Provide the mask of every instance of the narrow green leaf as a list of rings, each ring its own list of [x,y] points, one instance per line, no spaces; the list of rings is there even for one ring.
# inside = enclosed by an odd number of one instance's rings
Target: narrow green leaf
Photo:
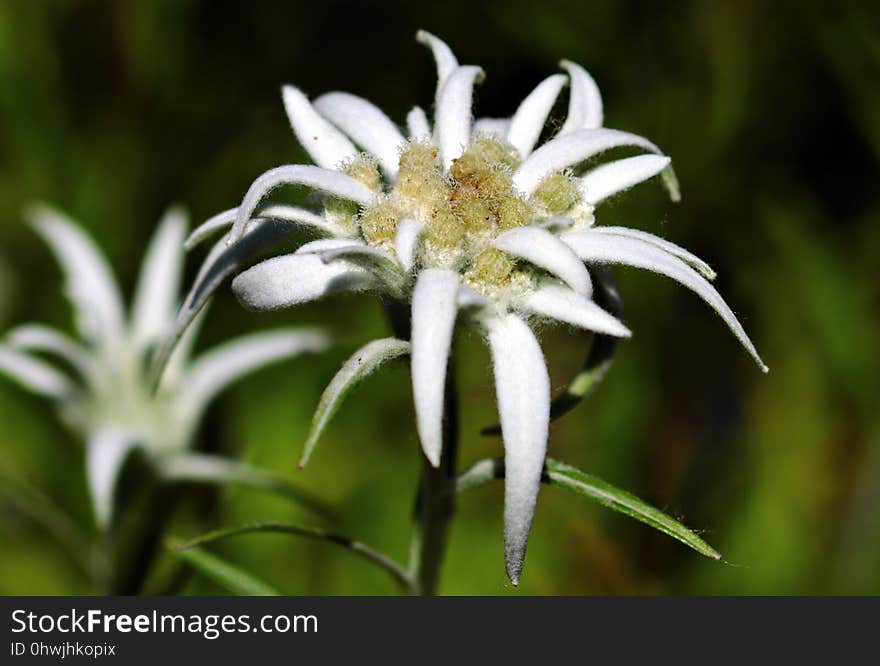
[[[413,582],[405,569],[391,558],[367,545],[344,536],[331,533],[320,529],[298,525],[273,522],[261,522],[216,530],[195,538],[178,546],[179,550],[194,548],[223,539],[254,533],[278,533],[317,539],[327,541],[343,547],[385,570],[399,584],[408,591],[413,591]]]
[[[409,353],[410,347],[409,342],[393,338],[387,338],[369,342],[347,360],[334,377],[323,393],[313,418],[310,431],[299,466],[305,466],[326,426],[349,394],[369,375],[384,363]]]
[[[168,481],[216,484],[235,484],[284,496],[293,501],[331,520],[335,517],[335,512],[329,505],[284,476],[238,461],[217,455],[191,452],[185,452],[168,456],[159,460],[158,464],[159,476]]]
[[[720,553],[680,522],[628,492],[615,487],[599,478],[581,471],[574,467],[548,458],[545,465],[545,481],[551,485],[555,485],[589,498],[608,508],[617,511],[642,522],[680,541],[705,556],[718,560],[722,557]]]
[[[676,520],[630,493],[615,487],[599,478],[581,471],[570,465],[548,458],[545,462],[542,478],[542,482],[560,487],[593,500],[606,507],[640,521],[678,540],[703,555],[719,561],[723,556],[692,531]],[[463,472],[456,478],[455,493],[478,487],[494,479],[505,478],[504,462],[502,458],[493,458],[479,461]]]
[[[279,592],[269,585],[251,574],[213,554],[202,549],[176,545],[172,540],[168,545],[172,552],[203,575],[234,594],[246,596],[280,596]]]

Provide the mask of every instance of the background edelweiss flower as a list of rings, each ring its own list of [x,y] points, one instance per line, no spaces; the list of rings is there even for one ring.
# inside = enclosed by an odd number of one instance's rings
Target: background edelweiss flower
[[[410,343],[393,339],[370,343],[348,362],[326,392],[304,459],[348,386],[385,360],[410,352],[418,431],[425,456],[436,467],[441,460],[444,388],[455,323],[460,319],[484,330],[491,350],[505,452],[505,552],[508,576],[516,584],[521,571],[545,457],[551,407],[549,379],[543,355],[528,322],[540,320],[558,322],[608,336],[629,337],[629,329],[594,302],[592,269],[611,264],[634,266],[666,275],[694,291],[720,315],[762,370],[767,370],[738,320],[709,281],[716,275],[704,261],[664,239],[631,228],[594,226],[595,206],[638,183],[660,174],[675,201],[679,190],[668,159],[655,144],[638,135],[603,127],[602,99],[594,81],[581,66],[562,60],[565,73],[549,76],[530,93],[509,119],[472,119],[472,92],[484,73],[476,66],[460,65],[447,44],[426,31],[416,37],[433,51],[438,73],[433,128],[422,108],[414,107],[407,117],[407,137],[378,107],[349,93],[331,92],[311,101],[298,89],[285,85],[282,98],[294,132],[316,165],[278,166],[255,179],[239,207],[224,212],[199,227],[188,240],[190,246],[229,226],[233,228],[213,247],[179,317],[176,335],[180,334],[224,278],[240,270],[277,235],[304,225],[323,237],[239,273],[232,286],[244,306],[267,311],[311,301],[340,290],[372,290],[410,305]],[[291,184],[307,186],[321,195],[314,208],[260,204],[275,187]],[[537,148],[552,107],[566,82],[571,86],[567,117],[558,132]],[[643,153],[584,169],[604,152],[622,147]]]
[[[313,329],[287,329],[245,336],[189,359],[197,328],[192,326],[170,360],[156,394],[152,397],[146,374],[151,353],[173,325],[182,266],[182,247],[187,221],[184,212],[174,207],[164,215],[144,258],[128,322],[117,285],[108,266],[93,242],[70,219],[43,205],[32,207],[28,216],[56,256],[64,272],[67,295],[73,305],[80,342],[62,332],[39,324],[27,324],[11,330],[0,347],[0,371],[31,391],[55,400],[65,421],[86,439],[87,478],[98,526],[106,527],[112,519],[114,490],[126,458],[135,449],[141,450],[165,480],[236,480],[269,481],[260,472],[220,457],[187,452],[199,422],[210,401],[231,382],[263,365],[306,352],[323,350],[329,344],[325,334]],[[37,353],[48,353],[68,366],[65,373],[37,357]]]

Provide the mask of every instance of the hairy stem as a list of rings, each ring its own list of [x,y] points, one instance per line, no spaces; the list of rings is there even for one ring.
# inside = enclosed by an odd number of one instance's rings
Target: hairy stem
[[[411,540],[409,572],[418,593],[424,595],[432,595],[436,593],[446,549],[449,526],[454,513],[454,496],[458,440],[458,401],[453,356],[450,355],[446,378],[444,402],[443,443],[440,464],[435,469],[422,454],[422,468],[414,510],[414,526]],[[394,333],[398,338],[410,340],[410,322],[408,309],[400,302],[386,302],[385,308]]]
[[[444,436],[440,465],[436,468],[422,455],[422,473],[415,508],[415,523],[411,546],[410,570],[421,594],[432,595],[436,592],[445,551],[450,522],[454,512],[454,494],[458,431],[458,404],[454,373],[450,366],[447,376],[444,404]]]

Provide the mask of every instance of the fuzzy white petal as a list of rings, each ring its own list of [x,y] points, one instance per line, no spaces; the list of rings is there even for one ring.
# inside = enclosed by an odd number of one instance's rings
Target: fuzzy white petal
[[[415,263],[419,237],[424,228],[423,224],[415,220],[408,218],[399,221],[395,236],[395,251],[399,262],[404,272],[409,273],[412,269]]]
[[[292,128],[298,140],[316,165],[328,169],[335,169],[341,164],[357,155],[358,151],[348,138],[317,112],[304,94],[294,86],[286,85],[282,88],[283,103]]]
[[[27,216],[52,250],[63,270],[67,294],[74,307],[78,327],[84,336],[93,343],[113,346],[121,343],[124,327],[124,310],[119,290],[108,264],[92,240],[62,213],[43,205],[34,205],[26,211]]]
[[[189,234],[184,242],[184,250],[190,251],[204,241],[214,236],[218,233],[230,227],[234,224],[237,214],[238,208],[230,208],[214,215],[198,226]]]
[[[594,301],[563,286],[550,284],[540,287],[524,296],[518,307],[526,312],[549,318],[581,328],[595,332],[618,337],[629,337],[632,333],[618,319],[601,308]]]
[[[566,82],[566,77],[561,74],[555,74],[542,81],[522,102],[513,116],[507,134],[507,141],[517,149],[521,159],[527,158],[531,153],[538,140],[553,106],[562,88]]]
[[[570,61],[564,60],[559,63],[569,74],[571,85],[570,99],[567,118],[560,131],[560,135],[583,129],[595,129],[601,127],[603,123],[603,104],[601,95],[598,87],[591,75],[581,66]]]
[[[484,75],[481,68],[474,66],[460,66],[449,75],[440,92],[435,113],[435,134],[444,166],[447,170],[470,143],[472,113],[471,109],[474,85],[482,80]]]
[[[472,133],[473,137],[484,135],[503,140],[506,138],[510,125],[510,119],[483,117],[475,120],[473,124]]]
[[[260,176],[252,183],[236,213],[236,219],[232,230],[231,239],[235,242],[242,237],[250,220],[261,201],[275,188],[285,185],[304,185],[365,206],[373,201],[375,194],[364,184],[345,174],[318,167],[307,165],[286,165],[271,169]]]
[[[92,359],[86,349],[65,334],[50,327],[37,324],[26,324],[15,328],[7,333],[7,339],[10,345],[18,350],[42,352],[47,352],[55,355],[66,362],[75,369],[85,378],[90,377],[94,369]]]
[[[324,252],[324,251],[350,247],[354,245],[362,246],[366,245],[358,239],[342,238],[327,238],[312,241],[302,244],[295,252],[295,254],[311,254]]]
[[[407,116],[407,124],[408,134],[410,139],[425,139],[431,137],[431,129],[425,111],[420,107],[416,106],[411,109]]]
[[[188,332],[194,329],[194,324],[215,291],[231,276],[249,266],[259,257],[264,255],[268,250],[277,248],[281,241],[286,240],[297,228],[295,224],[278,220],[258,219],[252,221],[242,239],[230,246],[231,231],[214,244],[204,260],[189,291],[184,299],[177,316],[173,330],[154,358],[151,374],[154,383],[159,381],[172,356],[179,360],[185,359],[185,354],[175,352],[175,348],[185,353],[184,342],[192,340],[194,336]]]
[[[555,235],[544,229],[532,226],[516,228],[502,233],[494,242],[495,247],[510,255],[523,259],[557,276],[569,285],[575,292],[588,296],[592,294],[592,285],[589,273],[583,263],[572,250]]]
[[[329,221],[322,216],[304,208],[285,204],[270,204],[260,205],[254,213],[254,217],[270,220],[279,220],[289,222],[308,227],[329,235],[335,235],[340,231]],[[184,244],[184,248],[189,251],[204,241],[231,226],[235,221],[238,209],[231,208],[210,218],[190,233]]]
[[[610,235],[591,231],[567,232],[560,237],[587,263],[610,264],[623,264],[656,272],[667,276],[694,291],[721,316],[730,329],[763,371],[767,372],[767,367],[760,358],[754,346],[736,317],[713,286],[683,261],[652,244],[636,238]]]
[[[617,130],[603,128],[592,130],[581,130],[557,137],[544,144],[519,166],[513,177],[515,187],[527,195],[531,194],[544,177],[554,172],[573,166],[609,149],[626,146],[638,147],[651,152],[660,153],[659,148],[647,139],[634,134]]]
[[[86,464],[87,480],[93,506],[96,523],[101,530],[108,527],[113,516],[114,497],[119,476],[128,455],[136,445],[137,437],[132,433],[111,429],[102,429],[91,435],[86,447]]]
[[[716,273],[706,262],[687,250],[658,236],[632,228],[611,226],[597,226],[590,229],[597,233],[634,238],[647,242],[684,261],[707,279],[713,281],[716,277]]]
[[[188,222],[186,213],[180,207],[172,207],[164,215],[151,241],[141,268],[133,301],[131,319],[131,334],[137,349],[143,349],[156,342],[171,330],[176,312],[183,262],[183,244]]]
[[[504,525],[505,557],[507,573],[514,585],[518,584],[523,565],[528,538],[537,498],[546,451],[550,405],[550,383],[545,361],[540,346],[528,326],[514,314],[487,321],[489,343],[493,361],[496,391],[505,452],[505,490]]]
[[[397,175],[400,147],[405,143],[405,139],[397,127],[384,112],[370,102],[360,97],[344,92],[330,92],[316,99],[314,103],[315,108],[368,152],[377,158],[384,172],[393,178]]]
[[[175,408],[185,429],[192,428],[210,401],[231,383],[265,365],[306,352],[321,352],[329,346],[329,338],[317,329],[300,328],[296,329],[284,329],[248,335],[220,345],[197,358],[183,376]]]
[[[579,181],[579,188],[583,196],[583,200],[594,206],[608,198],[657,175],[671,163],[670,157],[661,155],[641,155],[633,157],[626,158],[603,164],[588,172]]]
[[[371,284],[371,277],[368,272],[350,263],[341,261],[326,263],[318,256],[313,254],[289,254],[268,259],[239,274],[232,282],[232,288],[240,302],[251,310],[274,310],[316,300],[337,291],[365,289]]]
[[[20,351],[0,344],[0,374],[5,375],[26,389],[36,394],[60,400],[69,396],[74,390],[74,385],[67,377],[48,364]]]
[[[459,275],[451,270],[428,269],[420,272],[412,295],[412,381],[418,432],[424,453],[432,465],[439,466],[443,441],[444,387],[457,310],[457,296],[459,288]]]
[[[416,35],[417,41],[430,48],[436,63],[437,75],[437,84],[435,96],[435,104],[439,100],[440,92],[449,75],[458,67],[458,61],[450,48],[445,42],[429,32],[423,30],[419,30]]]
[[[378,263],[387,266],[393,270],[397,268],[397,263],[393,256],[387,252],[377,248],[368,246],[361,242],[355,241],[339,247],[328,248],[320,252],[321,258],[327,262],[336,260],[340,258],[349,259],[354,262],[360,262],[364,261],[370,265]]]

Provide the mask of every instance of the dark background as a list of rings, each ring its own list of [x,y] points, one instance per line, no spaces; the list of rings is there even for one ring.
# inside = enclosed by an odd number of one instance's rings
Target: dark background
[[[196,222],[237,203],[252,180],[269,166],[306,160],[291,134],[280,102],[279,85],[291,81],[312,95],[339,88],[370,98],[401,123],[412,104],[430,105],[435,83],[432,59],[413,37],[423,27],[446,39],[463,63],[481,64],[489,77],[476,94],[479,115],[509,115],[524,95],[566,57],[587,66],[604,92],[607,125],[646,135],[673,156],[684,199],[672,205],[654,183],[598,210],[598,221],[655,232],[696,252],[717,269],[719,289],[740,317],[771,370],[763,377],[716,316],[694,295],[662,278],[635,271],[616,270],[633,339],[622,344],[613,370],[593,399],[552,427],[550,453],[634,492],[688,522],[724,553],[727,565],[707,560],[659,533],[552,488],[543,489],[519,594],[727,594],[880,593],[880,359],[877,268],[880,263],[880,204],[877,163],[880,152],[880,24],[875,3],[526,1],[415,3],[78,2],[73,1],[0,3],[0,329],[31,319],[70,327],[56,266],[20,216],[23,203],[40,198],[71,212],[95,236],[130,291],[144,245],[169,202],[185,203]],[[271,316],[246,313],[225,290],[214,304],[201,341],[206,344],[278,323],[326,323],[341,337],[340,346],[323,357],[298,360],[261,372],[225,394],[210,413],[201,444],[292,474],[320,391],[349,352],[371,338],[388,334],[375,299],[355,295]],[[345,531],[404,558],[418,458],[407,372],[403,366],[378,374],[345,406],[299,480],[339,505]],[[2,380],[0,391],[0,466],[40,488],[88,525],[80,445],[58,424],[44,403]],[[384,575],[329,545],[256,535],[215,548],[291,594],[393,592]],[[502,568],[500,483],[461,498],[441,592],[459,594],[512,593]],[[0,503],[0,594],[89,593],[88,584],[63,548],[6,503]],[[474,335],[462,340],[463,463],[501,452],[500,442],[476,434],[495,413],[488,356]],[[214,525],[297,517],[285,502],[230,489],[213,509]],[[561,331],[544,336],[555,387],[562,387],[581,361],[586,339]],[[185,591],[216,591],[196,579]],[[195,533],[182,521],[179,536]]]

